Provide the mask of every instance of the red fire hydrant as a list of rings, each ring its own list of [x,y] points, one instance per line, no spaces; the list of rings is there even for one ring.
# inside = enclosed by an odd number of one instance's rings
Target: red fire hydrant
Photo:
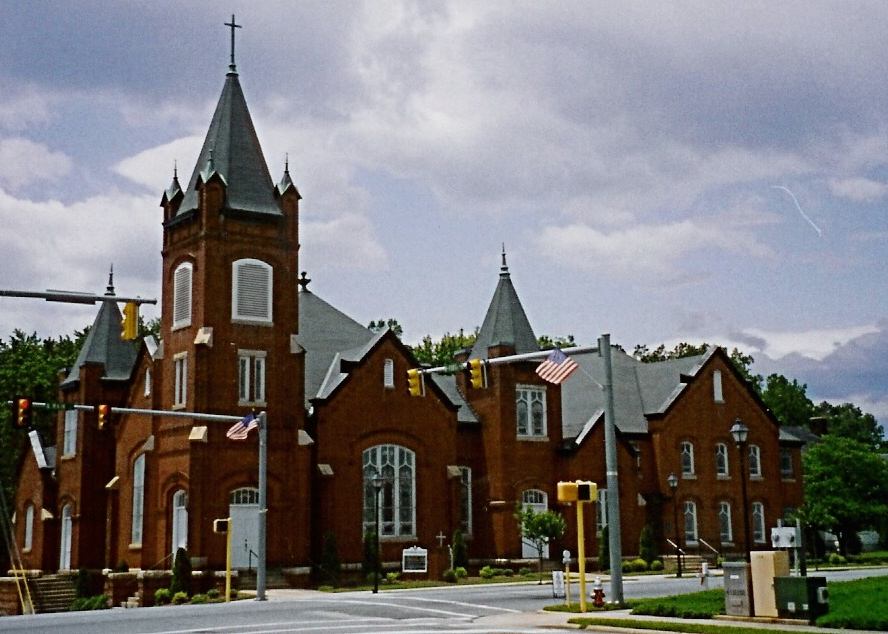
[[[600,578],[596,576],[594,583],[592,592],[593,606],[597,608],[600,608],[604,606],[604,599],[605,595]]]

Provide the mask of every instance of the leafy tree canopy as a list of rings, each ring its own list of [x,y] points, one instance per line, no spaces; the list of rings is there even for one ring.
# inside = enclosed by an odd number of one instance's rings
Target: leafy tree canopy
[[[805,502],[800,514],[809,525],[829,530],[838,536],[842,553],[846,555],[848,546],[857,531],[877,526],[888,512],[888,464],[874,448],[858,441],[835,434],[824,435],[823,442],[812,444],[803,456],[804,474],[804,494]]]
[[[884,432],[877,420],[872,414],[864,413],[857,407],[850,403],[835,405],[823,401],[813,409],[813,418],[822,420],[825,424],[826,433],[852,439],[870,447],[877,448],[882,444]]]
[[[371,320],[366,328],[376,333],[380,332],[387,328],[391,329],[395,335],[399,338],[403,335],[403,328],[396,319],[390,318],[388,320],[380,319],[376,321]]]
[[[516,511],[515,517],[518,522],[521,537],[532,543],[538,554],[539,561],[540,583],[542,583],[543,553],[545,546],[554,540],[561,539],[566,529],[566,523],[563,517],[558,513],[550,510],[539,512],[535,512],[532,507],[520,505]]]
[[[776,374],[770,374],[765,381],[763,390],[761,394],[763,400],[781,425],[801,426],[808,427],[811,418],[814,414],[814,404],[806,395],[807,386],[794,379],[791,381],[782,375]]]
[[[660,344],[656,349],[650,350],[646,344],[637,344],[632,355],[641,362],[650,363],[704,354],[711,345],[705,342],[698,345],[685,342],[680,342],[671,350],[667,350],[664,344]],[[754,359],[751,355],[745,354],[735,347],[729,354],[730,359],[744,378],[751,383],[754,389],[761,392],[762,376],[752,373],[751,369]]]

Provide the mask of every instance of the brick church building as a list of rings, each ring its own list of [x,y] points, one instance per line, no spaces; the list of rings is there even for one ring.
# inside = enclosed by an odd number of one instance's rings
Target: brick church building
[[[225,538],[213,532],[213,519],[231,517],[234,568],[254,566],[259,532],[257,433],[237,442],[225,436],[231,424],[190,417],[189,413],[243,416],[255,411],[268,414],[267,559],[269,569],[285,569],[306,584],[329,535],[334,536],[344,564],[361,563],[364,533],[375,526],[374,474],[381,474],[381,557],[393,566],[406,547],[419,546],[438,553],[458,528],[465,532],[470,559],[477,563],[532,558],[536,553],[521,541],[514,516],[517,504],[563,511],[570,531],[552,554],[577,546],[572,510],[558,505],[555,487],[560,480],[593,480],[605,500],[603,364],[597,352],[573,356],[581,368],[559,386],[547,383],[535,373],[539,360],[487,366],[486,386],[474,389],[464,375],[426,375],[423,395],[409,395],[406,372],[420,364],[392,331],[373,332],[317,296],[299,267],[299,193],[286,166],[276,185],[265,161],[233,62],[192,175],[184,188],[176,176],[162,197],[162,302],[160,342],[145,338],[137,347],[121,338],[121,316],[111,283],[74,367],[60,381],[60,400],[83,405],[108,404],[113,411],[102,429],[92,410],[61,411],[54,438],[37,438],[22,463],[15,501],[15,532],[25,568],[45,571],[113,568],[123,560],[133,569],[169,568],[179,546],[211,569],[225,568]],[[705,355],[645,364],[615,348],[612,352],[623,555],[636,556],[642,527],[651,525],[661,552],[668,555],[677,535],[691,553],[737,555],[743,552],[744,518],[748,515],[754,548],[768,546],[769,528],[802,500],[800,441],[782,430],[721,348],[711,348]],[[460,357],[485,359],[539,351],[537,338],[515,290],[504,255],[492,299],[476,298],[483,322],[475,344]],[[739,417],[750,428],[744,475],[729,429]],[[600,502],[586,519],[599,529],[609,521]],[[597,530],[586,530],[586,553],[598,553]],[[117,408],[171,411],[173,417],[113,410]],[[748,509],[741,502],[741,481],[748,481]],[[679,479],[674,495],[667,482],[671,473]]]

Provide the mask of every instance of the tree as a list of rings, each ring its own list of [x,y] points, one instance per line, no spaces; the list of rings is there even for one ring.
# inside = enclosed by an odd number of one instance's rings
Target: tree
[[[376,333],[379,333],[388,328],[400,339],[403,334],[403,329],[396,319],[390,318],[387,320],[380,319],[376,321],[371,320],[368,325],[368,329]]]
[[[461,529],[455,529],[452,540],[452,565],[453,569],[462,567],[468,569],[469,563],[468,548],[463,533]]]
[[[565,337],[557,336],[553,338],[548,335],[541,335],[538,339],[538,344],[541,349],[547,349],[556,347],[561,348],[569,348],[577,345],[574,336],[569,334]]]
[[[521,537],[532,543],[538,554],[539,564],[540,584],[542,584],[543,566],[543,554],[545,547],[553,541],[562,537],[566,529],[566,522],[560,514],[551,510],[535,512],[532,507],[523,505],[518,508],[515,516],[518,522]]]
[[[835,434],[827,434],[821,443],[815,443],[803,454],[804,476],[804,505],[801,514],[807,523],[838,535],[841,554],[846,555],[857,531],[878,526],[888,512],[888,464],[874,448],[858,441]]]
[[[651,351],[646,344],[637,344],[632,355],[641,362],[650,363],[704,354],[711,345],[705,342],[699,345],[683,342],[678,344],[671,350],[666,351],[665,344],[661,344],[655,350]],[[729,353],[729,357],[738,371],[757,393],[761,393],[763,378],[759,375],[752,373],[751,369],[754,359],[751,355],[746,354],[735,348]]]
[[[798,383],[795,379],[791,381],[781,374],[770,374],[765,381],[765,386],[761,394],[762,399],[777,419],[780,425],[801,426],[806,427],[810,426],[810,420],[814,413],[814,404],[806,395],[807,385]]]
[[[650,524],[646,524],[641,531],[639,539],[639,557],[645,561],[649,566],[658,556],[658,551],[654,536],[653,528]]]
[[[461,351],[472,347],[476,341],[478,330],[471,334],[466,335],[462,329],[457,334],[445,333],[440,340],[436,341],[429,335],[424,336],[421,343],[412,348],[414,354],[419,362],[434,367],[446,366],[453,363],[455,354]]]
[[[883,439],[883,430],[872,414],[865,414],[857,407],[850,403],[846,403],[839,405],[834,405],[827,402],[822,402],[814,408],[813,416],[825,419],[826,433],[853,439],[870,447],[879,448]]]

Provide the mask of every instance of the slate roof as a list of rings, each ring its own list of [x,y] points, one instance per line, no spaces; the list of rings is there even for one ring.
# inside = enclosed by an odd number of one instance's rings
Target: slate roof
[[[506,262],[506,256],[503,252],[499,281],[469,358],[487,359],[489,347],[500,345],[508,345],[513,347],[516,355],[540,350],[538,342],[513,285]]]
[[[327,398],[349,375],[342,371],[343,362],[359,363],[385,334],[387,330],[377,333],[373,332],[306,289],[301,289],[299,296],[299,317],[300,329],[298,341],[305,351],[305,407],[310,409],[312,400]],[[426,376],[426,381],[433,381],[442,391],[452,404],[458,405],[457,420],[461,422],[477,423],[477,418],[457,389],[454,376]]]
[[[633,434],[648,433],[648,424],[646,416],[664,413],[685,387],[682,377],[695,375],[715,351],[712,347],[705,354],[653,363],[644,363],[616,348],[611,349],[616,427],[622,433]],[[602,385],[605,381],[603,360],[598,353],[584,353],[571,356],[581,367],[562,384],[562,431],[565,439],[575,439],[579,443],[596,423],[602,421],[606,403]]]
[[[237,72],[232,71],[227,74],[225,83],[200,154],[176,215],[180,216],[198,207],[197,185],[199,181],[205,182],[217,174],[226,185],[225,209],[281,216],[283,212],[275,196],[275,189],[242,91]],[[169,190],[175,194],[173,186]]]
[[[61,389],[74,386],[79,380],[79,369],[85,365],[103,365],[105,370],[104,379],[125,381],[130,378],[136,361],[137,350],[132,342],[121,339],[122,326],[121,328],[122,315],[112,295],[108,295],[109,299],[103,302],[80,350],[73,368],[61,385]]]

